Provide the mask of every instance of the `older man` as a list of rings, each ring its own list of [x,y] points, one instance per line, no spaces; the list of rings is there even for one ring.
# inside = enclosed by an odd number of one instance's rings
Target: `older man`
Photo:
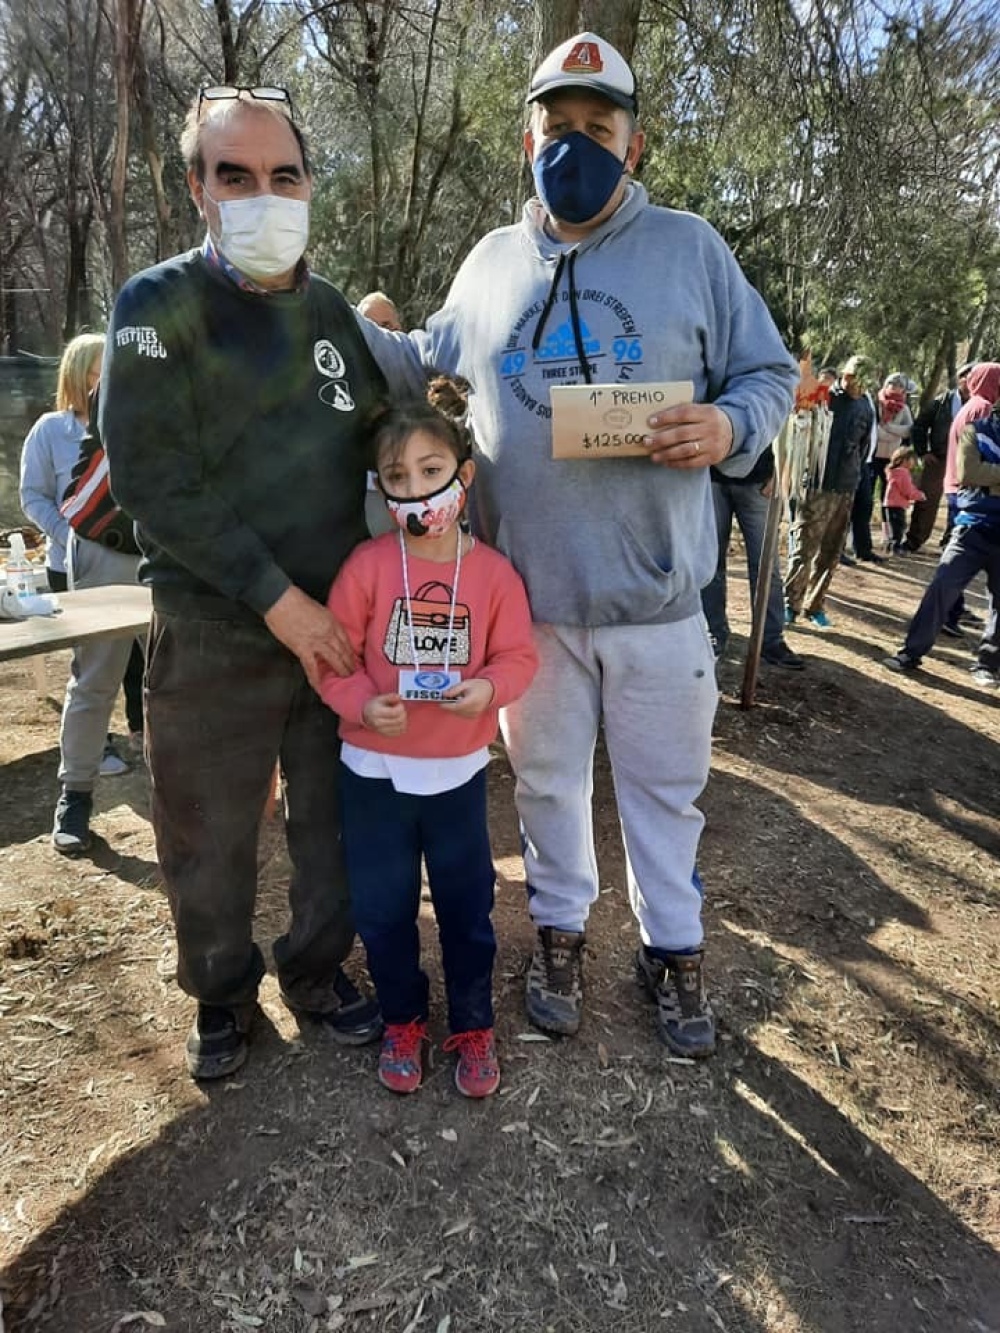
[[[838,381],[831,389],[828,402],[833,418],[821,484],[798,509],[789,536],[790,555],[784,585],[786,623],[792,624],[802,612],[812,625],[823,630],[831,624],[825,610],[826,595],[843,550],[855,496],[875,424],[874,406],[865,391],[865,367],[862,357],[852,356],[844,365]]]
[[[296,1013],[320,1020],[339,1041],[361,1044],[380,1035],[380,1015],[341,970],[354,936],[339,843],[336,720],[312,689],[325,663],[345,672],[351,665],[350,645],[323,603],[336,569],[364,534],[365,422],[385,388],[345,298],[304,266],[312,188],[306,146],[280,88],[206,88],[192,107],[181,140],[192,201],[208,227],[204,246],[139,274],[125,285],[116,303],[104,366],[101,422],[116,498],[135,519],[144,555],[139,576],[152,587],[153,613],[148,652],[147,736],[157,848],[177,931],[179,983],[199,1003],[186,1054],[194,1078],[221,1077],[242,1065],[264,961],[251,931],[257,884],[257,830],[278,759],[283,773],[287,840],[293,866],[288,929],[273,945],[282,996]]]
[[[357,306],[359,313],[382,328],[391,331],[402,331],[403,328],[398,310],[394,302],[384,292],[376,290],[368,293],[362,297]]]
[[[715,1048],[714,1020],[702,984],[702,888],[695,864],[703,819],[694,804],[706,783],[716,700],[713,656],[700,606],[700,590],[714,573],[718,549],[708,468],[733,476],[747,473],[788,415],[798,374],[762,301],[719,236],[698,217],[654,206],[632,176],[643,150],[633,72],[616,48],[589,31],[564,42],[547,56],[531,78],[524,145],[538,189],[519,224],[489,233],[464,261],[442,310],[409,341],[368,328],[367,336],[391,377],[410,356],[471,381],[470,422],[479,446],[474,521],[482,534],[510,557],[527,583],[542,666],[534,686],[503,718],[523,832],[530,911],[538,932],[527,981],[527,1015],[538,1027],[573,1034],[581,1022],[585,929],[599,887],[591,808],[594,751],[602,715],[624,836],[629,894],[639,925],[638,976],[657,1005],[659,1036],[678,1054],[705,1057]],[[638,417],[644,456],[553,458],[553,386],[594,384],[636,388],[663,381],[691,381],[694,402]]]

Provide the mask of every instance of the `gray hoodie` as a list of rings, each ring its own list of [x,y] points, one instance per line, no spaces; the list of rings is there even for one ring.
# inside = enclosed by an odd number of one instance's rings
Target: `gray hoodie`
[[[470,421],[477,443],[472,523],[485,540],[506,554],[525,580],[535,621],[582,626],[653,623],[680,620],[700,611],[699,590],[714,574],[718,550],[708,468],[682,472],[655,465],[645,458],[552,460],[549,387],[575,383],[624,384],[691,379],[696,402],[713,402],[728,414],[734,429],[734,452],[718,468],[727,475],[744,476],[778,432],[790,410],[798,374],[765,305],[716,231],[694,215],[652,206],[643,187],[633,183],[615,214],[576,246],[565,246],[545,235],[540,201],[529,200],[521,224],[494,230],[478,243],[460,268],[443,308],[413,335],[387,334],[362,318],[360,324],[391,385],[417,389],[419,367],[462,375],[471,382]]]

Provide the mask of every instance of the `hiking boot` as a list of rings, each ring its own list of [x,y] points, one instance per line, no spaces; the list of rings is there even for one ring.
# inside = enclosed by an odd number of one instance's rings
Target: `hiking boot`
[[[911,657],[902,650],[893,655],[882,659],[881,664],[891,671],[899,673],[909,673],[914,672],[919,668],[920,660]]]
[[[422,1062],[423,1046],[427,1039],[426,1023],[422,1020],[414,1020],[406,1024],[386,1024],[377,1069],[379,1081],[387,1088],[399,1094],[410,1094],[418,1089],[422,1080]]]
[[[669,954],[665,960],[650,955],[641,945],[636,955],[637,978],[657,1005],[657,1025],[659,1037],[674,1054],[691,1058],[703,1058],[715,1053],[715,1020],[704,991],[702,975],[702,951],[686,954]]]
[[[824,611],[819,610],[806,614],[806,620],[816,628],[825,629],[830,627],[832,623]]]
[[[185,1050],[187,1066],[192,1078],[199,1080],[211,1080],[225,1077],[237,1071],[246,1062],[249,1036],[255,1005],[241,1005],[230,1008],[199,1003],[195,1020],[187,1039]]]
[[[99,775],[104,776],[119,776],[129,771],[131,766],[118,752],[112,740],[109,739],[105,744],[99,768]]]
[[[574,1035],[580,1027],[583,996],[583,952],[586,934],[557,930],[551,927],[540,927],[527,975],[526,992],[526,1008],[529,1019],[537,1026],[545,1030],[564,1035]]]
[[[319,1011],[304,1009],[298,1006],[282,991],[282,999],[295,1017],[323,1025],[333,1039],[341,1044],[355,1046],[365,1045],[378,1039],[384,1028],[380,1009],[376,1000],[365,995],[358,989],[342,969],[338,968],[333,980],[332,988],[337,1002],[330,1010]]]
[[[78,855],[89,850],[92,840],[89,825],[93,801],[91,791],[63,790],[56,805],[52,838],[53,849],[65,855]]]
[[[792,651],[784,641],[781,640],[762,651],[762,660],[768,664],[792,670],[802,670],[805,666],[805,659]]]
[[[500,1071],[492,1028],[455,1033],[445,1041],[442,1048],[444,1052],[458,1051],[458,1058],[455,1070],[455,1085],[465,1097],[483,1098],[495,1093],[500,1084]]]

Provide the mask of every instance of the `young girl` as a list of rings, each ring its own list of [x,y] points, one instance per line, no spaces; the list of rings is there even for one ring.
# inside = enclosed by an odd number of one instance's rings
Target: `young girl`
[[[923,501],[926,497],[913,481],[912,472],[917,460],[916,452],[912,447],[904,446],[896,449],[890,457],[886,476],[885,505],[891,534],[889,548],[892,553],[899,554],[905,550],[904,540],[908,507],[917,501]]]
[[[326,673],[320,686],[323,699],[340,717],[344,847],[355,918],[386,1023],[378,1070],[379,1081],[397,1093],[412,1093],[421,1083],[423,1047],[427,1039],[428,981],[419,964],[420,859],[425,859],[440,939],[451,1033],[443,1049],[457,1051],[456,1085],[467,1097],[486,1097],[499,1087],[500,1075],[493,1034],[492,971],[496,945],[490,917],[495,877],[486,822],[486,767],[500,709],[524,692],[538,667],[526,595],[520,578],[504,557],[464,534],[459,522],[474,473],[469,436],[459,423],[424,403],[388,410],[376,422],[374,448],[378,482],[396,529],[356,548],[335,579],[327,604],[350,638],[359,664],[348,678]]]

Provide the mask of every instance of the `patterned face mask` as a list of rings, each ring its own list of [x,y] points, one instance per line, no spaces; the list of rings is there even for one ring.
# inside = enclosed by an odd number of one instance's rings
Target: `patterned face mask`
[[[394,497],[386,493],[384,497],[388,510],[401,530],[415,537],[427,535],[439,536],[448,531],[457,521],[464,507],[466,492],[457,469],[451,480],[442,487],[426,496],[406,499]]]

